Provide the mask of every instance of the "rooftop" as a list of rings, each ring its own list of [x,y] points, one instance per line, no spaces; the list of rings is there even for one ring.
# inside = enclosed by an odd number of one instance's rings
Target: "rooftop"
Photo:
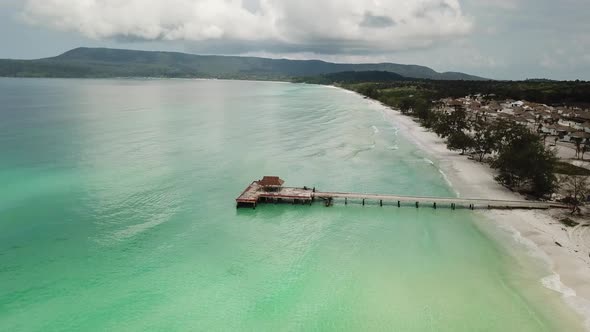
[[[264,176],[262,180],[257,181],[260,186],[265,187],[279,187],[283,185],[285,181],[281,179],[277,176]]]

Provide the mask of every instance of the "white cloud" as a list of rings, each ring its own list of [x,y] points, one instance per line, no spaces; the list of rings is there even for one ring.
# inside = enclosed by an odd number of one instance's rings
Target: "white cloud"
[[[436,59],[433,60],[430,56],[426,56],[419,50],[412,51],[393,54],[360,54],[356,55],[330,54],[329,55],[306,52],[277,53],[273,52],[247,52],[239,55],[269,58],[283,58],[297,60],[317,59],[330,62],[343,63],[375,63],[390,62],[412,64],[414,63],[427,64],[442,70],[445,68],[467,68],[471,70],[478,68],[496,68],[505,64],[490,55],[483,54],[473,47],[461,47],[461,53],[457,54],[453,49],[445,47],[436,49]]]
[[[466,34],[471,30],[472,23],[463,13],[458,0],[244,0],[26,0],[22,15],[27,22],[66,31],[74,31],[95,39],[121,38],[150,40],[227,41],[253,42],[252,47],[259,41],[267,47],[274,45],[300,46],[305,50],[322,49],[327,52],[334,52],[393,51],[427,46],[442,40]]]

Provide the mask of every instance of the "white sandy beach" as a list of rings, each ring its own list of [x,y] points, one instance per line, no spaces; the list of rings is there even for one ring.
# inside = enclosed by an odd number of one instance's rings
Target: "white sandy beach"
[[[560,223],[553,215],[567,213],[563,211],[492,211],[482,210],[477,212],[483,215],[504,232],[510,232],[510,237],[528,246],[530,252],[548,264],[548,269],[553,272],[539,281],[546,287],[561,293],[564,300],[585,319],[586,329],[590,331],[590,227],[582,225],[570,228]],[[404,136],[416,143],[419,147],[432,156],[459,196],[465,197],[499,199],[524,199],[500,185],[494,180],[494,171],[488,165],[476,162],[447,149],[444,141],[435,134],[423,128],[411,118],[376,102],[371,101],[384,108],[385,116],[391,120]]]

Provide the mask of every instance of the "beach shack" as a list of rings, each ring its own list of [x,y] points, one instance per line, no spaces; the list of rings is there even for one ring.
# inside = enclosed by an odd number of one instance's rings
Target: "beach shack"
[[[255,181],[248,186],[236,200],[238,208],[243,207],[248,207],[255,208],[258,202],[271,203],[311,204],[313,201],[314,190],[306,187],[301,188],[283,187],[285,181],[276,176],[265,176],[260,180]]]
[[[260,180],[259,179],[258,184],[264,191],[269,192],[280,192],[285,180],[280,179],[278,176],[265,176]]]

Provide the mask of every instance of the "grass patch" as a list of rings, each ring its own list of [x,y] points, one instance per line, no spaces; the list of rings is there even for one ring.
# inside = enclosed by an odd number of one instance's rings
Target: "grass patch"
[[[579,223],[572,220],[573,219],[567,218],[562,218],[564,219],[560,219],[560,222],[565,225],[569,227],[574,227],[579,225]]]
[[[566,162],[558,162],[556,163],[555,172],[557,174],[569,175],[586,176],[590,176],[590,170],[570,164]]]

